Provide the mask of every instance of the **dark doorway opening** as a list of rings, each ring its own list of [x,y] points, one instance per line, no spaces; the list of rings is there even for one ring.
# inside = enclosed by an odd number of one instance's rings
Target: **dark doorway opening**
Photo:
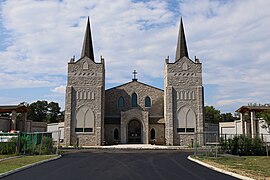
[[[151,138],[152,140],[157,138],[155,136],[155,131],[152,127],[151,132]]]
[[[135,144],[142,143],[141,138],[141,123],[137,120],[131,120],[128,125],[128,143]]]
[[[119,138],[119,132],[117,128],[114,130],[114,140],[118,140]]]

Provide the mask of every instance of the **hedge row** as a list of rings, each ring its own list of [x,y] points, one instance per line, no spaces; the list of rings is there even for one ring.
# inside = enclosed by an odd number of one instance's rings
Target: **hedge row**
[[[258,137],[255,137],[253,138],[249,136],[241,135],[239,136],[235,136],[234,138],[226,140],[223,138],[220,139],[221,148],[227,153],[235,155],[245,156],[258,155],[264,155],[266,154],[266,150],[264,142]]]

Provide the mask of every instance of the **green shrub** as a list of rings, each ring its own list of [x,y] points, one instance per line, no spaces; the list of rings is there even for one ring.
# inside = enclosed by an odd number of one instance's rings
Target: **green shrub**
[[[240,135],[241,136],[236,136],[232,139],[228,139],[228,141],[226,141],[223,139],[220,140],[221,148],[224,152],[235,155],[245,156],[256,155],[263,155],[266,153],[264,148],[262,140],[258,137],[252,138],[250,136]]]
[[[45,155],[55,153],[55,148],[53,146],[53,142],[52,138],[48,137],[43,137],[43,139],[42,139],[40,144],[36,145],[34,148],[33,154]]]
[[[1,142],[0,145],[0,154],[15,154],[17,151],[17,138],[13,138],[8,142]]]
[[[227,142],[226,139],[224,137],[220,137],[219,142],[220,146],[220,150],[224,151],[225,153],[229,148],[229,142],[230,138]]]
[[[252,150],[253,148],[253,153],[256,155],[264,155],[266,153],[265,148],[263,142],[259,137],[255,137],[253,140],[253,145]]]

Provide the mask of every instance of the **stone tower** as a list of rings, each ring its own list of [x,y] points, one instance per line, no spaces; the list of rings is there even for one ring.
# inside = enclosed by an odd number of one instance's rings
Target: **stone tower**
[[[68,77],[66,91],[65,114],[65,146],[76,145],[83,146],[102,145],[103,141],[104,118],[105,86],[105,73],[104,60],[102,57],[100,63],[95,62],[93,48],[90,25],[89,18],[88,18],[81,55],[81,59],[75,60],[73,57],[68,64]]]
[[[193,145],[197,141],[200,145],[203,144],[203,139],[204,117],[203,113],[204,101],[204,96],[202,82],[202,65],[196,57],[194,62],[189,58],[182,18],[181,20],[179,30],[178,41],[176,51],[176,55],[175,62],[170,63],[168,58],[165,61],[164,94],[164,106],[165,128],[165,140],[167,145]]]

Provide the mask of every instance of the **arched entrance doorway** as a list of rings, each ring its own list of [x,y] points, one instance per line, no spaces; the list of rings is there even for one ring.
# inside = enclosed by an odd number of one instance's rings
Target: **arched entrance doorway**
[[[134,143],[132,144],[141,143],[142,141],[141,125],[141,124],[138,120],[131,120],[128,125],[128,143]]]

